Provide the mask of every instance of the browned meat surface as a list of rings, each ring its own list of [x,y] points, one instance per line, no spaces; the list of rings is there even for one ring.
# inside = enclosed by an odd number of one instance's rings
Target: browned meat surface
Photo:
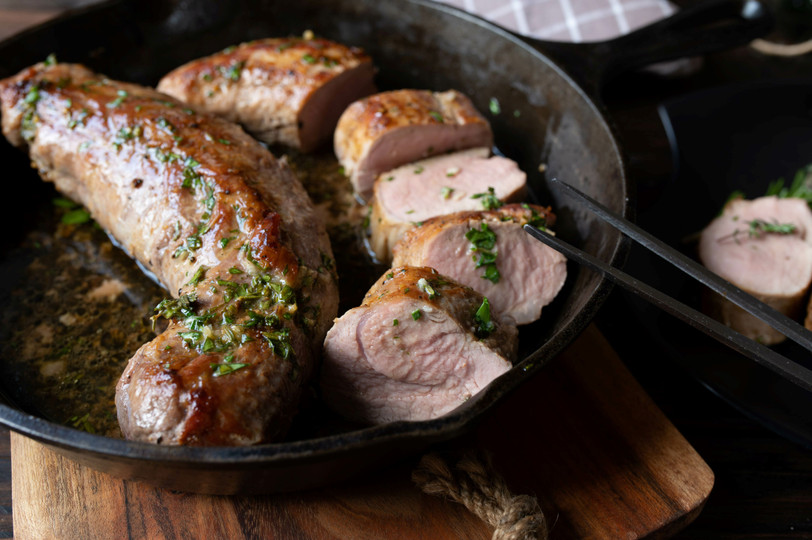
[[[339,116],[349,104],[376,91],[373,80],[374,70],[370,57],[360,50],[323,39],[275,38],[249,42],[183,65],[165,76],[158,85],[158,89],[183,101],[241,124],[258,139],[271,144],[280,143],[309,152],[331,139]]]
[[[776,197],[764,197],[754,200],[736,199],[727,204],[722,213],[702,232],[699,248],[701,262],[710,270],[790,317],[800,318],[805,296],[812,281],[812,214],[806,202],[800,199],[780,199]],[[778,343],[786,339],[783,335],[718,295],[713,295],[706,300],[706,309],[715,318],[746,336],[766,344]]]
[[[85,205],[95,220],[176,297],[159,306],[159,313],[170,320],[168,330],[136,352],[119,383],[116,396],[121,429],[128,438],[171,444],[230,445],[255,443],[282,436],[294,412],[301,389],[311,372],[323,336],[338,307],[335,276],[325,268],[333,261],[328,239],[303,188],[289,170],[235,124],[195,110],[152,89],[110,80],[76,64],[36,65],[0,83],[3,132],[12,143],[27,150],[40,175],[65,194]]]
[[[452,410],[485,387],[494,379],[510,369],[517,350],[517,329],[511,322],[501,320],[490,312],[486,299],[471,289],[457,283],[429,268],[402,267],[390,270],[373,285],[361,306],[350,310],[337,321],[326,337],[321,385],[326,402],[344,416],[361,422],[378,423],[400,420],[423,420],[438,417]]]
[[[501,201],[521,201],[525,193],[526,176],[512,160],[498,156],[488,157],[491,151],[487,148],[478,148],[426,159],[383,173],[375,183],[370,220],[370,245],[380,261],[390,261],[392,257],[392,248],[407,230],[433,217],[465,210],[474,210],[491,207]]]
[[[809,303],[807,307],[807,315],[805,321],[805,327],[810,330],[812,330],[812,297],[810,297],[810,299]]]
[[[394,265],[428,266],[451,278],[476,290],[488,298],[495,312],[511,317],[519,325],[531,323],[539,318],[543,307],[551,302],[560,290],[566,279],[566,258],[558,252],[540,243],[523,231],[522,226],[528,223],[541,227],[551,226],[556,218],[549,209],[537,206],[513,204],[504,206],[498,210],[461,212],[428,220],[421,226],[409,230],[395,247]]]
[[[466,96],[454,90],[439,92],[406,89],[381,93],[357,101],[348,107],[339,120],[334,139],[335,153],[358,194],[367,200],[370,196],[375,179],[382,173],[411,162],[450,151],[479,147],[492,148],[493,138],[490,126]]]

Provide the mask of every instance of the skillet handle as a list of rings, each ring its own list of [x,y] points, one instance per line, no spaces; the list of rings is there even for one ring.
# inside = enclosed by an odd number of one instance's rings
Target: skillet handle
[[[518,37],[543,53],[551,57],[560,65],[593,97],[598,98],[604,85],[618,74],[654,63],[729,49],[746,44],[769,31],[773,24],[773,18],[767,7],[759,0],[708,0],[681,10],[669,17],[620,37],[608,41],[587,43],[571,43],[544,41],[524,36]]]

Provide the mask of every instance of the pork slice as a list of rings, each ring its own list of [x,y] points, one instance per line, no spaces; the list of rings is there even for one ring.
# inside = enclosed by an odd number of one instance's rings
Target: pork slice
[[[11,143],[26,151],[43,179],[52,182],[59,191],[86,206],[93,218],[133,257],[154,275],[173,297],[159,304],[158,313],[170,321],[167,330],[134,354],[116,388],[119,424],[126,438],[165,444],[244,445],[282,438],[296,410],[298,399],[314,369],[327,328],[337,311],[338,297],[335,275],[324,266],[332,257],[328,236],[303,188],[289,168],[237,125],[215,116],[188,109],[180,102],[153,89],[111,80],[76,64],[38,64],[0,82],[3,133]]]
[[[475,108],[468,98],[455,90],[440,92],[406,89],[375,94],[351,104],[341,116],[336,129],[334,140],[335,153],[358,194],[366,200],[370,197],[374,181],[381,173],[417,160],[451,151],[479,147],[492,148],[493,138],[489,123]]]
[[[350,310],[337,320],[325,339],[324,358],[321,383],[324,398],[329,406],[347,418],[368,423],[381,423],[402,420],[425,420],[438,417],[454,409],[510,369],[517,350],[517,330],[510,320],[500,318],[487,309],[487,300],[471,289],[459,284],[429,268],[401,267],[387,272],[369,291],[362,306]]]
[[[371,59],[361,49],[347,46],[323,39],[270,38],[249,42],[185,64],[163,77],[158,86],[158,90],[199,108],[241,124],[258,139],[270,144],[280,143],[309,153],[330,139],[341,114],[349,104],[376,91],[373,79],[374,71]]]
[[[490,153],[488,148],[477,148],[422,160],[381,174],[375,183],[370,220],[370,245],[379,260],[390,261],[392,257],[391,249],[407,230],[433,217],[465,210],[476,210],[493,204],[493,196],[500,201],[521,201],[526,191],[526,176],[512,160],[498,156],[488,157]]]
[[[556,216],[547,208],[524,204],[505,205],[498,210],[461,212],[428,220],[421,226],[410,229],[395,247],[393,266],[409,265],[434,267],[442,274],[474,289],[488,298],[495,312],[512,317],[518,325],[531,323],[541,316],[542,308],[552,301],[563,286],[567,275],[565,257],[557,251],[538,242],[523,231],[522,226],[527,223],[546,228],[554,223]],[[480,265],[479,261],[487,261],[489,256],[481,250],[496,255],[493,263]],[[490,240],[494,245],[487,250]]]
[[[812,214],[805,200],[770,196],[751,200],[736,199],[727,204],[721,215],[711,222],[702,233],[699,246],[699,258],[708,269],[790,317],[800,318],[804,297],[812,282]],[[712,316],[748,337],[766,344],[776,344],[786,339],[783,335],[723,298],[715,294],[706,299],[705,307]],[[768,225],[784,227],[786,234],[768,231]]]

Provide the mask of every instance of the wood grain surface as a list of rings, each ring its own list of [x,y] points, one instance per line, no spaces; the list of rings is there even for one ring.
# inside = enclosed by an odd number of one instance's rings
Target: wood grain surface
[[[713,485],[713,472],[642,390],[597,329],[592,327],[540,374],[514,393],[469,436],[439,449],[453,457],[472,447],[485,449],[494,455],[494,468],[504,476],[513,492],[537,495],[552,527],[552,538],[637,538],[672,535],[698,515]],[[14,530],[17,539],[64,538],[227,538],[378,539],[382,538],[483,539],[491,537],[491,528],[460,506],[422,493],[408,479],[414,463],[405,463],[353,483],[313,492],[261,497],[216,497],[168,491],[140,483],[114,478],[77,464],[24,437],[12,433],[11,441]]]

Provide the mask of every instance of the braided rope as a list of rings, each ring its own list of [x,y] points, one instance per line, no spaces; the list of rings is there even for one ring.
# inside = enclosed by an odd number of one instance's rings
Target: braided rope
[[[457,464],[454,470],[436,453],[424,455],[412,475],[412,480],[427,494],[444,497],[463,505],[476,515],[494,527],[493,540],[544,540],[548,539],[546,520],[536,498],[526,495],[514,496],[509,490],[504,480],[493,468],[490,456],[484,453],[478,455],[466,454]]]
[[[812,40],[810,40],[794,44],[785,44],[772,42],[761,39],[756,39],[750,44],[753,49],[763,54],[788,57],[799,56],[812,52]]]

